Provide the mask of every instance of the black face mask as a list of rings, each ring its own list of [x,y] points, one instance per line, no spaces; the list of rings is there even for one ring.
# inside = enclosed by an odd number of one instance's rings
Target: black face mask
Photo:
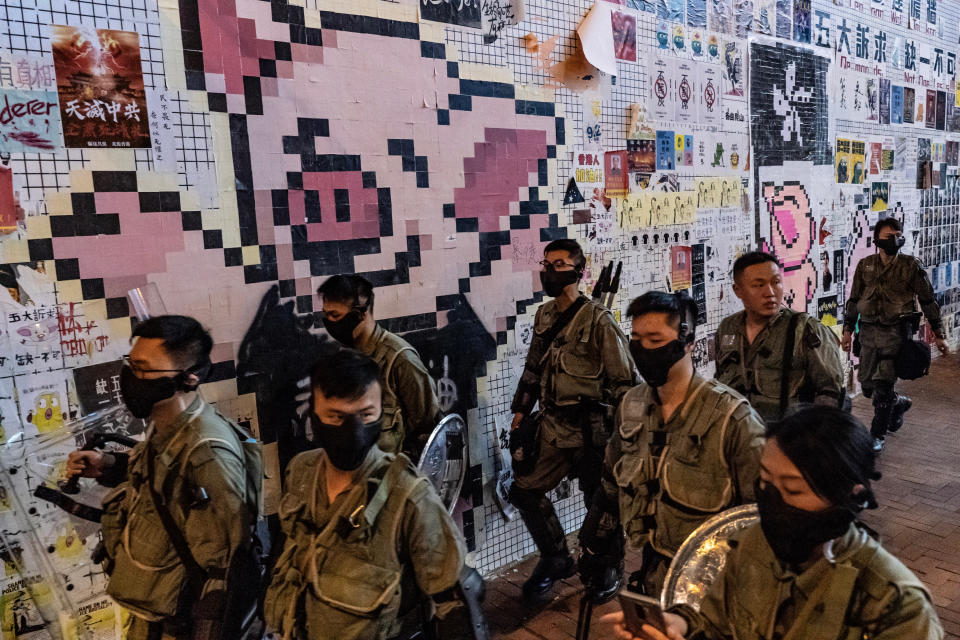
[[[144,419],[149,417],[155,404],[171,397],[179,390],[192,390],[196,387],[185,386],[184,380],[189,371],[180,373],[173,377],[164,377],[152,379],[144,379],[137,377],[128,365],[122,365],[120,377],[120,390],[122,399],[133,416]]]
[[[669,372],[673,365],[683,358],[686,352],[685,343],[682,339],[676,339],[658,348],[650,349],[642,347],[639,340],[630,340],[629,349],[640,374],[646,383],[654,387],[664,386],[668,378]]]
[[[311,423],[317,443],[323,448],[332,465],[341,471],[353,471],[361,465],[372,447],[376,443],[381,431],[382,417],[371,423],[364,423],[355,415],[347,416],[340,425],[333,425],[322,422],[316,412],[311,413]]]
[[[354,340],[353,333],[357,326],[361,323],[362,319],[361,315],[359,311],[352,311],[336,322],[324,317],[322,320],[326,331],[336,340],[345,346],[350,347],[354,346]]]
[[[555,298],[561,295],[566,286],[576,283],[580,278],[580,271],[576,269],[567,271],[554,271],[553,269],[539,272],[541,284],[547,296]]]
[[[777,558],[786,563],[797,565],[807,561],[816,547],[844,534],[855,519],[855,514],[851,509],[840,506],[832,506],[820,511],[808,511],[786,504],[777,488],[768,483],[762,489],[758,480],[756,492],[762,530],[767,541]]]
[[[874,242],[876,246],[885,252],[889,256],[895,256],[905,244],[905,238],[902,236],[896,236],[882,239],[876,239]]]

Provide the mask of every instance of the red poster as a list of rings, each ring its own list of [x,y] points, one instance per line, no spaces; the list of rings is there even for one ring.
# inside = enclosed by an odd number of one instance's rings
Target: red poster
[[[692,281],[692,267],[691,263],[692,249],[688,246],[673,246],[670,253],[671,259],[671,272],[672,290],[677,291],[690,288]]]
[[[611,15],[615,54],[616,58],[622,60],[636,62],[636,40],[637,34],[636,21],[636,17],[630,14],[618,11],[612,11]]]
[[[879,174],[881,171],[882,142],[870,142],[870,174]]]
[[[110,148],[149,148],[151,144],[138,35],[134,32],[56,25],[52,25],[52,45],[57,81],[65,146],[71,148],[105,147]]]
[[[617,151],[605,152],[604,156],[605,174],[605,184],[606,196],[613,198],[623,198],[629,193],[629,179],[627,150]]]
[[[18,214],[18,207],[15,201],[12,180],[12,171],[7,167],[0,165],[0,235],[5,235],[13,232],[17,229],[18,219],[22,219],[22,213]]]

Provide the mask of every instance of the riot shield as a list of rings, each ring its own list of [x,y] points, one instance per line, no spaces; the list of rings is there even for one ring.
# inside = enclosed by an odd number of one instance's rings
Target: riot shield
[[[452,513],[463,484],[467,467],[469,463],[466,424],[458,414],[450,414],[443,418],[431,434],[423,450],[418,467],[420,471],[433,485],[448,511]]]
[[[730,549],[729,540],[737,532],[759,521],[758,511],[755,503],[731,508],[707,520],[689,535],[675,555],[669,567],[661,596],[662,609],[678,604],[688,604],[697,610],[710,585],[718,578],[726,562],[727,553]]]

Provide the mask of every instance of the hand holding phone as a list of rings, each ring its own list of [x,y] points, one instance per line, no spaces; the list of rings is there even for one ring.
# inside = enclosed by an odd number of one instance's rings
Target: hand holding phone
[[[618,595],[619,600],[624,613],[627,629],[637,637],[644,637],[642,633],[642,626],[646,623],[665,635],[667,634],[667,626],[660,603],[657,599],[630,591],[622,588]]]

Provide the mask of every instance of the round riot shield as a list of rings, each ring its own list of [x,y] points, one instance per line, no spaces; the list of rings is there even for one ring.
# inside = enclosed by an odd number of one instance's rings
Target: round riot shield
[[[730,549],[729,540],[737,532],[759,521],[758,511],[755,503],[732,508],[710,518],[690,534],[672,559],[665,580],[661,598],[662,609],[678,604],[687,604],[697,610],[709,587],[719,576],[726,562],[727,554]]]
[[[466,424],[458,414],[449,414],[443,418],[431,434],[422,452],[418,468],[429,480],[434,487],[448,511],[452,513],[463,484],[468,463],[467,437]]]

